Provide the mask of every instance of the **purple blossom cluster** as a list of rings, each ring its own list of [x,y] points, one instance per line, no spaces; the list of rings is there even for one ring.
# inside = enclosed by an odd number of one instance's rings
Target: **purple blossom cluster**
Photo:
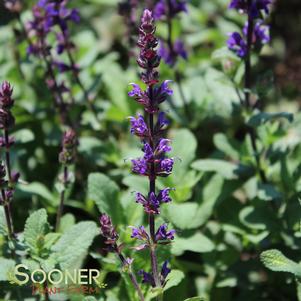
[[[159,54],[167,65],[174,66],[178,58],[180,57],[186,60],[188,56],[185,47],[184,42],[180,39],[175,40],[177,41],[172,42],[172,21],[178,15],[183,12],[188,13],[187,4],[185,0],[161,0],[157,2],[154,8],[154,18],[157,20],[166,20],[169,30],[168,37],[166,41],[162,40],[160,42]]]
[[[260,50],[263,45],[270,42],[269,30],[269,26],[264,25],[262,12],[269,13],[270,8],[271,0],[253,0],[249,1],[245,0],[232,0],[229,6],[229,8],[238,10],[248,15],[248,20],[243,28],[242,33],[236,32],[230,33],[227,43],[229,49],[234,52],[237,56],[241,58],[245,58],[248,54],[252,46],[256,49]]]
[[[50,56],[52,47],[47,39],[50,34],[54,34],[56,38],[56,53],[60,55],[71,50],[75,47],[73,43],[70,39],[70,35],[68,25],[70,22],[79,23],[80,19],[79,12],[77,9],[71,9],[67,8],[68,0],[41,0],[32,8],[33,19],[27,24],[27,28],[29,35],[32,39],[27,51],[28,55],[34,55],[42,58],[45,57]],[[78,72],[79,68],[75,63],[67,64],[60,60],[53,59],[51,62],[54,68],[58,70],[60,73],[69,71]],[[59,30],[55,30],[56,26]]]

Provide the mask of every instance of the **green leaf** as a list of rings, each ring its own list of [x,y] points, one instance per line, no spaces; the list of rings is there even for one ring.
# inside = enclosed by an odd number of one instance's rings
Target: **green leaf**
[[[168,275],[166,280],[167,282],[166,286],[164,287],[164,291],[165,291],[172,287],[176,286],[183,280],[185,276],[183,272],[179,270],[172,270],[169,275]]]
[[[73,226],[63,234],[56,244],[52,247],[52,251],[54,252],[53,256],[59,262],[62,269],[66,269],[70,268],[85,256],[96,235],[98,235],[99,231],[96,225],[96,223],[87,221],[85,222],[81,222]]]
[[[205,299],[200,297],[194,297],[186,299],[183,301],[205,301]]]
[[[282,197],[282,194],[279,192],[277,190],[273,185],[269,184],[259,184],[257,194],[259,199],[266,201],[270,201],[283,198]]]
[[[53,206],[57,206],[58,205],[58,201],[56,197],[50,192],[46,186],[38,182],[34,182],[29,184],[24,185],[20,185],[18,186],[18,190],[22,190],[21,191],[26,193],[38,195],[39,196],[46,200],[50,204]]]
[[[251,117],[248,121],[248,123],[250,126],[257,127],[269,121],[271,121],[280,118],[284,118],[288,120],[289,122],[293,122],[294,118],[293,114],[287,112],[273,113],[260,112],[252,116]]]
[[[172,139],[172,150],[171,155],[180,159],[180,162],[176,162],[175,167],[175,172],[176,174],[180,173],[181,175],[186,173],[186,170],[194,159],[196,154],[197,142],[195,137],[192,132],[186,129],[180,129],[178,130],[173,132]]]
[[[199,221],[197,213],[198,213],[198,204],[194,203],[186,203],[182,204],[169,204],[163,211],[166,218],[168,220],[174,225],[178,228],[183,229],[192,229],[198,227],[198,221]]]
[[[273,271],[282,272],[288,272],[293,274],[298,277],[301,277],[301,266],[297,263],[289,259],[285,256],[279,250],[273,249],[272,250],[268,250],[262,253],[260,257],[261,257],[261,260],[266,267]]]
[[[61,221],[59,231],[60,232],[62,233],[66,231],[70,228],[75,224],[75,219],[74,215],[73,215],[69,213],[65,214],[61,219]]]
[[[21,129],[14,133],[14,136],[17,142],[20,143],[27,143],[33,141],[35,138],[34,134],[31,130],[27,129]]]
[[[216,147],[231,158],[235,160],[239,160],[240,154],[238,150],[233,146],[231,144],[228,139],[226,135],[222,133],[219,133],[214,135],[214,143]]]
[[[197,170],[204,172],[215,172],[219,174],[225,178],[226,179],[237,179],[241,176],[245,176],[250,175],[252,170],[250,167],[229,162],[223,160],[213,159],[203,159],[195,161],[192,165],[192,167]]]
[[[6,235],[8,231],[7,226],[6,218],[5,216],[4,207],[2,206],[0,206],[0,234]]]
[[[7,258],[0,257],[0,281],[6,281],[10,280],[9,274],[10,276],[11,271],[13,271],[15,267],[15,261],[10,259],[5,259]]]
[[[211,252],[214,248],[215,247],[212,241],[210,240],[200,232],[198,232],[191,236],[186,238],[177,236],[175,240],[172,244],[171,250],[174,255],[178,256],[182,255],[185,251],[190,251],[198,253],[202,253]]]
[[[25,225],[24,234],[24,239],[26,244],[34,254],[39,254],[39,253],[42,248],[44,244],[44,242],[45,236],[49,229],[49,225],[47,221],[47,213],[45,209],[40,209],[40,210],[33,212],[26,221]]]
[[[119,188],[115,182],[105,175],[100,173],[91,173],[88,178],[88,198],[95,202],[100,212],[108,214],[112,219],[114,223],[120,222],[121,207],[119,200]]]

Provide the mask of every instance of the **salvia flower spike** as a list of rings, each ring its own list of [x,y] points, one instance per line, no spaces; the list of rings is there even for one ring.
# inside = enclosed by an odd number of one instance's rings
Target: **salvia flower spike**
[[[141,138],[143,155],[142,158],[132,159],[132,171],[137,174],[148,177],[149,181],[149,192],[146,196],[138,192],[135,193],[136,202],[142,206],[149,219],[149,232],[142,226],[136,228],[132,226],[132,233],[131,237],[142,242],[135,250],[141,250],[146,248],[150,249],[152,272],[148,273],[144,271],[139,271],[144,283],[149,283],[151,286],[161,288],[165,285],[166,278],[170,271],[167,267],[167,263],[164,263],[161,272],[159,271],[156,253],[156,249],[159,244],[165,244],[171,242],[174,238],[175,230],[168,230],[168,224],[163,224],[156,229],[155,220],[155,216],[160,214],[160,208],[162,204],[167,203],[171,201],[170,194],[171,188],[166,188],[159,191],[156,190],[156,177],[166,177],[171,174],[174,162],[174,158],[168,158],[167,154],[171,151],[171,140],[163,138],[164,130],[168,124],[164,113],[160,111],[160,104],[164,102],[174,92],[169,88],[170,81],[166,80],[160,83],[158,70],[156,69],[160,63],[160,57],[157,50],[158,40],[155,36],[156,29],[154,23],[154,18],[152,12],[146,9],[143,13],[139,30],[138,46],[140,51],[137,61],[138,65],[142,68],[141,79],[147,86],[144,91],[138,84],[132,83],[132,89],[128,95],[143,106],[147,120],[141,114],[136,117],[130,117],[131,129],[131,133]]]
[[[99,219],[100,225],[100,229],[101,233],[105,240],[106,247],[106,251],[115,253],[118,257],[121,262],[123,268],[128,274],[132,283],[136,290],[139,297],[140,301],[145,301],[144,296],[141,289],[134,272],[132,270],[132,264],[134,259],[125,257],[122,252],[123,245],[118,243],[119,235],[116,230],[114,226],[110,217],[106,214],[102,214]]]
[[[253,110],[254,106],[251,102],[250,98],[251,92],[251,54],[254,50],[259,52],[264,44],[269,43],[270,39],[269,30],[269,26],[264,24],[265,19],[265,15],[269,14],[272,1],[270,0],[231,0],[229,7],[231,9],[235,9],[240,12],[247,15],[247,19],[245,24],[241,31],[242,32],[233,32],[227,35],[229,36],[227,43],[228,48],[236,54],[240,58],[243,60],[245,66],[244,87],[244,100],[241,99],[241,103],[245,106],[247,110]],[[264,170],[262,169],[256,141],[256,133],[254,129],[249,127],[248,131],[251,141],[251,143],[255,156],[256,163],[260,178],[263,183],[267,183],[267,179]]]
[[[1,205],[3,205],[8,229],[8,233],[10,240],[15,238],[11,208],[11,202],[12,202],[15,190],[15,186],[18,182],[20,175],[18,172],[12,170],[11,165],[11,155],[10,150],[11,146],[15,143],[15,139],[9,135],[9,132],[13,127],[15,123],[15,119],[11,111],[14,104],[13,93],[13,89],[10,83],[5,81],[1,84],[0,91],[0,127],[2,130],[3,135],[0,139],[0,146],[3,150],[5,159],[3,159],[4,163],[0,162],[0,171]]]

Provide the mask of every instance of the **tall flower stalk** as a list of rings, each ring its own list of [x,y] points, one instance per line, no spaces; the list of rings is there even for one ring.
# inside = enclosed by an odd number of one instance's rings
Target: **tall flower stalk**
[[[159,226],[156,225],[156,218],[160,213],[160,205],[171,202],[170,192],[172,189],[168,187],[161,190],[157,190],[156,183],[157,177],[166,177],[170,175],[172,171],[175,159],[167,157],[167,153],[171,151],[170,140],[163,137],[164,131],[169,123],[165,116],[164,112],[160,111],[160,104],[166,100],[174,92],[168,87],[169,79],[159,83],[159,73],[157,70],[161,59],[157,51],[158,40],[155,36],[156,28],[154,24],[154,19],[151,11],[147,9],[143,12],[139,29],[139,36],[137,44],[140,50],[137,60],[138,65],[142,68],[141,79],[147,88],[143,91],[138,84],[132,83],[132,89],[128,95],[144,107],[145,117],[139,114],[135,117],[130,117],[131,133],[141,139],[142,145],[143,157],[131,160],[133,172],[147,178],[149,183],[149,191],[146,196],[139,192],[135,192],[135,201],[142,206],[148,218],[148,229],[142,225],[138,227],[131,226],[132,232],[131,237],[139,241],[138,245],[134,247],[135,251],[149,250],[150,254],[151,271],[147,272],[143,270],[138,271],[142,278],[142,283],[148,284],[158,292],[157,300],[163,300],[163,289],[167,281],[167,277],[171,270],[168,266],[168,261],[164,261],[160,269],[157,254],[157,250],[160,245],[169,245],[174,238],[175,230],[168,230],[168,225],[165,223]],[[105,242],[108,246],[108,250],[117,254],[123,265],[131,267],[133,259],[127,259],[126,261],[121,253],[124,244],[117,245],[118,236],[116,231],[112,224],[111,219],[106,215],[102,215],[100,219],[101,229],[102,235],[106,238]],[[130,269],[130,277],[132,282],[138,293],[140,300],[144,300],[142,293],[132,269]]]
[[[138,64],[143,70],[141,74],[141,79],[147,87],[146,90],[142,90],[137,84],[132,84],[133,90],[128,94],[144,107],[146,122],[142,115],[130,118],[131,126],[131,133],[136,135],[142,140],[144,154],[142,158],[132,159],[132,171],[137,174],[148,177],[149,183],[149,192],[147,196],[142,195],[140,192],[136,192],[136,202],[143,206],[145,212],[148,216],[149,232],[142,226],[132,229],[132,237],[143,242],[138,248],[139,250],[147,248],[150,250],[152,273],[141,271],[143,278],[143,282],[148,283],[157,288],[163,288],[165,284],[166,278],[170,271],[165,261],[161,270],[159,271],[156,253],[158,245],[169,243],[174,237],[174,230],[168,231],[167,224],[163,224],[156,229],[155,217],[160,213],[160,205],[172,201],[169,195],[171,188],[166,188],[157,192],[156,187],[156,181],[157,177],[166,177],[171,174],[173,168],[174,160],[166,157],[166,153],[171,152],[170,140],[163,138],[163,132],[168,122],[165,117],[165,113],[160,111],[159,105],[167,99],[173,92],[168,86],[169,80],[159,83],[159,74],[156,69],[160,63],[160,57],[156,49],[158,44],[158,39],[154,36],[156,28],[154,24],[154,19],[151,11],[145,10],[142,17],[139,32],[138,46],[141,50],[137,60]],[[158,299],[162,300],[162,293]]]
[[[228,48],[244,61],[245,70],[244,85],[244,99],[242,102],[245,107],[248,111],[253,111],[254,107],[251,101],[252,77],[251,56],[253,50],[261,50],[262,46],[270,41],[269,32],[269,27],[264,24],[264,19],[263,12],[268,15],[271,0],[232,0],[229,7],[231,9],[235,9],[247,15],[247,21],[241,33],[235,32],[229,34],[229,38],[227,42]],[[257,167],[261,181],[266,184],[267,178],[261,164],[260,155],[258,151],[256,133],[253,128],[249,127],[248,131],[255,156]]]
[[[174,27],[174,20],[179,14],[183,12],[187,12],[187,5],[185,0],[161,0],[156,3],[154,10],[154,18],[157,20],[165,20],[168,30],[167,37],[164,41],[163,38],[160,42],[159,54],[163,59],[174,71],[174,77],[179,90],[185,112],[187,118],[189,118],[190,114],[187,101],[182,85],[182,74],[176,67],[179,58],[187,60],[188,56],[184,43],[179,37],[174,41],[173,37]]]
[[[15,120],[11,110],[14,104],[14,99],[12,98],[13,90],[12,86],[6,81],[2,83],[0,90],[0,126],[3,135],[0,138],[0,147],[4,153],[4,165],[1,161],[0,166],[0,174],[1,196],[1,204],[3,205],[8,229],[8,235],[10,240],[14,241],[16,237],[15,236],[13,219],[11,207],[11,203],[13,199],[15,188],[19,178],[19,172],[12,171],[11,162],[11,146],[13,146],[15,142],[14,138],[9,134],[10,129],[14,126]],[[11,251],[15,257],[14,250]]]
[[[59,231],[60,223],[64,207],[66,189],[68,188],[70,181],[70,172],[69,167],[74,164],[76,152],[76,148],[78,143],[76,134],[73,129],[69,129],[64,133],[62,141],[62,149],[59,155],[59,162],[61,163],[63,171],[61,178],[61,182],[62,186],[60,194],[60,203],[57,211],[56,228],[57,233]]]

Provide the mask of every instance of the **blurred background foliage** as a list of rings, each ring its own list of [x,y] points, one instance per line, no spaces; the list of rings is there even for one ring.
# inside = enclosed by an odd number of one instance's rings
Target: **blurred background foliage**
[[[182,14],[174,24],[174,32],[183,38],[188,51],[189,60],[180,60],[177,66],[182,78],[181,83],[188,103],[189,117],[183,107],[178,86],[173,83],[174,95],[164,107],[172,121],[168,135],[173,138],[173,155],[179,158],[172,176],[159,182],[159,186],[175,187],[172,204],[164,208],[162,218],[177,229],[177,236],[172,246],[163,248],[164,257],[170,253],[172,267],[179,272],[175,277],[175,286],[165,292],[165,300],[183,300],[192,296],[199,296],[211,301],[249,301],[260,300],[279,301],[298,300],[294,277],[286,273],[273,274],[264,267],[259,258],[260,252],[275,247],[297,262],[301,260],[300,217],[301,168],[300,164],[301,116],[299,110],[301,98],[301,4],[299,0],[277,0],[270,18],[272,42],[264,47],[260,56],[254,58],[253,79],[254,93],[260,98],[259,109],[271,114],[285,111],[294,115],[294,119],[278,118],[254,115],[253,124],[257,130],[263,165],[269,181],[263,185],[255,171],[255,162],[245,124],[251,121],[241,111],[235,87],[239,88],[244,72],[239,62],[225,48],[227,33],[239,28],[245,22],[237,13],[227,10],[228,0],[191,0],[188,14]],[[143,222],[143,211],[133,200],[133,191],[146,192],[147,181],[130,173],[129,159],[140,155],[139,144],[129,133],[128,117],[141,110],[127,95],[130,83],[138,80],[138,70],[135,60],[136,49],[129,45],[123,18],[117,14],[118,0],[76,0],[70,4],[80,9],[81,23],[72,27],[72,38],[76,45],[76,61],[81,69],[80,77],[95,99],[97,119],[85,108],[83,95],[75,84],[72,88],[78,109],[83,111],[77,162],[75,168],[75,183],[69,190],[62,231],[66,231],[70,225],[88,220],[97,222],[101,210],[111,214],[124,242],[131,246],[129,225],[136,226]],[[43,66],[37,59],[26,57],[26,41],[16,41],[19,26],[15,14],[9,13],[0,2],[0,80],[9,80],[14,85],[16,126],[14,134],[17,140],[13,155],[16,170],[20,170],[22,180],[28,183],[19,185],[13,205],[13,212],[16,231],[21,234],[28,215],[39,208],[46,208],[50,224],[54,224],[59,198],[58,175],[60,171],[58,160],[61,132],[58,117],[54,112],[51,96],[44,81]],[[101,268],[103,280],[108,285],[95,300],[134,300],[132,288],[124,277],[119,276],[120,265],[114,255],[104,253],[102,239],[97,235],[86,257],[82,258],[83,267]],[[14,296],[14,287],[1,282],[0,297],[5,301]],[[147,252],[135,253],[134,269],[146,268]],[[27,0],[20,16],[25,23],[30,17],[30,8],[36,2]],[[174,70],[161,63],[161,78],[174,79]],[[159,36],[166,37],[166,24],[158,21],[157,30]],[[129,256],[134,252],[128,247],[125,250]],[[78,296],[69,296],[70,300],[80,300]]]

